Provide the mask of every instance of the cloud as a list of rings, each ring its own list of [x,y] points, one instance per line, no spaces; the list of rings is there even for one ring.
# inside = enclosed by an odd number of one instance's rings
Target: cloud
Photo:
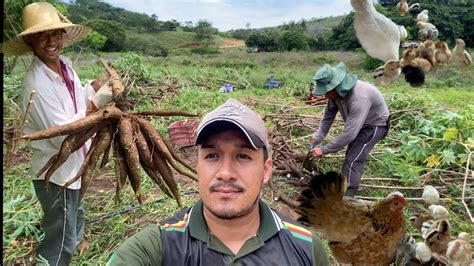
[[[277,26],[290,21],[297,21],[304,19],[318,18],[348,14],[352,9],[349,0],[300,0],[296,1],[286,0],[215,0],[161,0],[157,1],[145,0],[127,1],[129,0],[105,0],[111,5],[124,8],[131,11],[149,14],[156,14],[159,20],[168,20],[175,19],[180,22],[191,21],[195,23],[201,19],[205,19],[211,22],[213,26],[222,31],[233,29],[245,28],[248,22],[251,28],[257,28]]]

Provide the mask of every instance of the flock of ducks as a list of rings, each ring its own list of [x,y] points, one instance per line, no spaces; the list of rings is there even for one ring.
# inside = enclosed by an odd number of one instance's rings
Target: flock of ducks
[[[401,16],[410,15],[413,19],[417,21],[418,33],[418,42],[410,46],[403,51],[401,61],[399,54],[400,43],[406,40],[407,36],[407,32],[404,26],[400,25],[396,25],[393,21],[376,11],[371,0],[351,0],[351,4],[355,10],[354,27],[358,40],[367,53],[372,57],[384,61],[384,65],[377,68],[373,71],[373,76],[375,84],[383,87],[387,87],[397,79],[402,72],[405,76],[405,80],[413,87],[424,85],[425,74],[436,68],[441,64],[450,64],[454,59],[460,68],[468,68],[472,63],[472,57],[465,49],[465,42],[461,39],[456,39],[456,45],[451,53],[446,41],[441,40],[437,40],[439,33],[435,25],[429,22],[429,11],[426,9],[422,9],[418,2],[408,6],[407,0],[401,0],[397,5],[397,10]]]

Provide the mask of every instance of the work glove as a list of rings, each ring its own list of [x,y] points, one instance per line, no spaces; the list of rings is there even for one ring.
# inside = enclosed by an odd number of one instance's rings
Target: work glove
[[[108,103],[112,101],[113,97],[112,87],[110,83],[110,80],[109,80],[103,84],[100,88],[95,95],[92,100],[93,103],[98,109],[102,107]]]

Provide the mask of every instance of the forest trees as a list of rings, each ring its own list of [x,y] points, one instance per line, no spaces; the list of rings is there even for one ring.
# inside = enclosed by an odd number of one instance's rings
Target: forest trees
[[[103,51],[120,51],[124,48],[124,44],[126,37],[125,29],[120,23],[113,21],[101,19],[92,19],[85,24],[90,27],[99,33],[107,38],[105,45],[102,48]]]

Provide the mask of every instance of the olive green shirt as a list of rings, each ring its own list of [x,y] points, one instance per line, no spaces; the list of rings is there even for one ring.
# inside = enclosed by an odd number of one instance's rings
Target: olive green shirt
[[[236,255],[216,237],[210,232],[204,219],[202,201],[198,201],[195,205],[184,217],[184,219],[173,224],[166,224],[160,227],[154,224],[148,226],[141,231],[130,238],[115,251],[109,260],[108,265],[162,265],[167,258],[163,258],[163,245],[162,234],[170,232],[184,232],[186,227],[189,231],[190,238],[206,243],[206,248],[226,256],[227,260],[226,265],[241,265],[241,258],[250,254],[263,247],[268,239],[276,237],[280,230],[286,230],[291,231],[297,242],[306,236],[293,233],[292,229],[305,231],[311,235],[311,239],[304,239],[312,244],[312,265],[330,265],[328,259],[326,251],[322,243],[317,234],[309,232],[300,225],[275,218],[276,212],[272,210],[264,203],[260,201],[260,225],[257,235],[247,240]],[[268,256],[276,257],[285,255],[268,253]],[[216,257],[214,265],[221,265],[220,260]],[[288,249],[292,248],[292,244],[288,244]],[[174,266],[181,265],[178,261]],[[177,250],[174,254],[180,254]],[[213,256],[207,254],[204,256]]]

